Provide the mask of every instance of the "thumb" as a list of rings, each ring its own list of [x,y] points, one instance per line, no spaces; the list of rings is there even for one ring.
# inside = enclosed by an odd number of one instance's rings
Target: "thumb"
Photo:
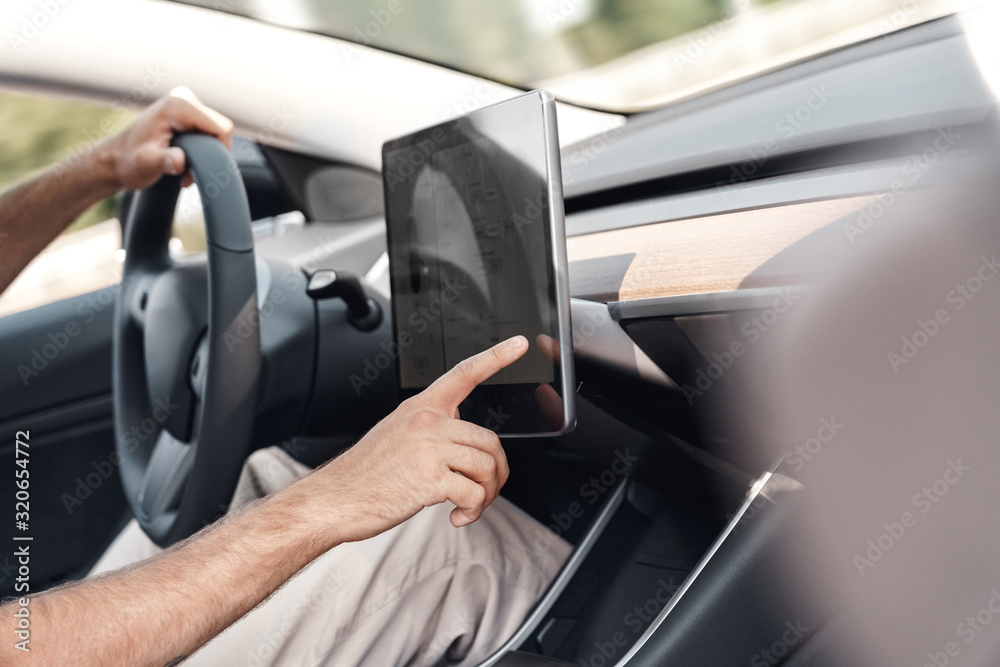
[[[450,521],[457,529],[471,524],[475,519],[471,517],[462,508],[456,507],[451,510],[449,517],[450,517]]]
[[[184,173],[186,160],[183,150],[178,147],[169,147],[164,151],[163,158],[163,173],[169,175],[179,175]]]

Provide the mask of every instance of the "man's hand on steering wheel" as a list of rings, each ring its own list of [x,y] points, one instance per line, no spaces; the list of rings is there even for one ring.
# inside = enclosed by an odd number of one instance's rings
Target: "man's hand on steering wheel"
[[[162,175],[181,175],[187,170],[185,155],[181,149],[170,144],[174,134],[189,131],[199,131],[216,137],[230,149],[232,140],[233,122],[225,116],[207,107],[187,87],[178,87],[146,109],[123,131],[107,139],[106,147],[115,181],[120,187],[137,190],[152,186]],[[181,184],[186,186],[192,183],[192,176],[186,173]]]
[[[163,176],[184,174],[189,167],[182,149],[169,145],[175,133],[197,131],[214,136],[227,146],[231,144],[233,123],[223,115],[204,106],[188,88],[179,87],[147,108],[124,130],[97,143],[92,151],[85,151],[82,160],[64,161],[32,176],[0,193],[0,236],[4,237],[4,261],[0,263],[0,293],[6,288],[31,260],[88,207],[124,188],[138,190],[151,186]],[[191,174],[186,174],[181,181],[184,186],[192,183]]]
[[[321,504],[318,515],[331,522],[339,541],[355,541],[369,538],[405,521],[423,509],[448,500],[456,505],[450,516],[453,526],[460,527],[476,521],[487,506],[497,497],[509,474],[506,457],[497,434],[487,429],[458,419],[458,406],[477,385],[522,356],[529,347],[524,336],[516,336],[460,363],[421,393],[405,401],[352,448],[317,471],[307,479],[315,500]]]

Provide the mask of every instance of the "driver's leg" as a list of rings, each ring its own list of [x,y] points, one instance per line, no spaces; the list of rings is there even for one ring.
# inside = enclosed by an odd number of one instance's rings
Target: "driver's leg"
[[[307,473],[309,469],[286,454],[278,448],[268,448],[253,453],[245,462],[230,504],[225,510],[238,509],[261,497],[282,489]],[[136,520],[132,519],[115,539],[91,570],[89,576],[123,567],[150,557],[162,551],[143,531]]]
[[[458,530],[448,523],[449,506],[441,505],[424,511],[406,523],[369,541],[341,545],[318,559],[258,608],[190,658],[186,665],[320,665],[385,667],[391,665],[477,664],[510,637],[556,573],[570,548],[560,540],[555,542],[538,523],[501,499],[488,509],[477,523]],[[530,546],[535,539],[542,547],[536,550]]]
[[[341,545],[317,559],[264,603],[193,655],[185,665],[374,665],[477,664],[512,634],[556,574],[569,552],[569,545],[501,497],[474,524],[457,530],[448,521],[449,503],[426,509],[403,524],[371,540]],[[247,462],[233,505],[245,504],[260,492],[271,492],[293,480],[290,470],[304,471],[282,451],[275,448],[255,453]]]

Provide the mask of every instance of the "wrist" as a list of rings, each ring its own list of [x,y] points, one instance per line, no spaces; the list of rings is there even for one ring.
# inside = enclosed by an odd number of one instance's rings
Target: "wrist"
[[[107,138],[95,144],[89,154],[85,166],[85,171],[90,174],[96,192],[101,193],[101,198],[112,195],[124,187],[118,175],[119,153],[115,144],[114,138]]]
[[[294,520],[287,522],[297,534],[297,540],[303,549],[310,552],[310,560],[345,542],[342,521],[337,519],[342,515],[343,508],[335,505],[331,507],[329,489],[324,486],[326,481],[315,471],[278,493],[275,499],[285,504],[294,515]]]

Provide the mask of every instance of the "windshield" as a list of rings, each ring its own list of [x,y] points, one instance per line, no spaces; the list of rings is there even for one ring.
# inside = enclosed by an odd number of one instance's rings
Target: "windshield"
[[[792,62],[866,39],[874,38],[979,3],[963,0],[461,0],[179,0],[186,3],[237,14],[280,25],[320,33],[422,59],[523,88],[545,88],[562,100],[598,109],[631,112],[653,108]]]

